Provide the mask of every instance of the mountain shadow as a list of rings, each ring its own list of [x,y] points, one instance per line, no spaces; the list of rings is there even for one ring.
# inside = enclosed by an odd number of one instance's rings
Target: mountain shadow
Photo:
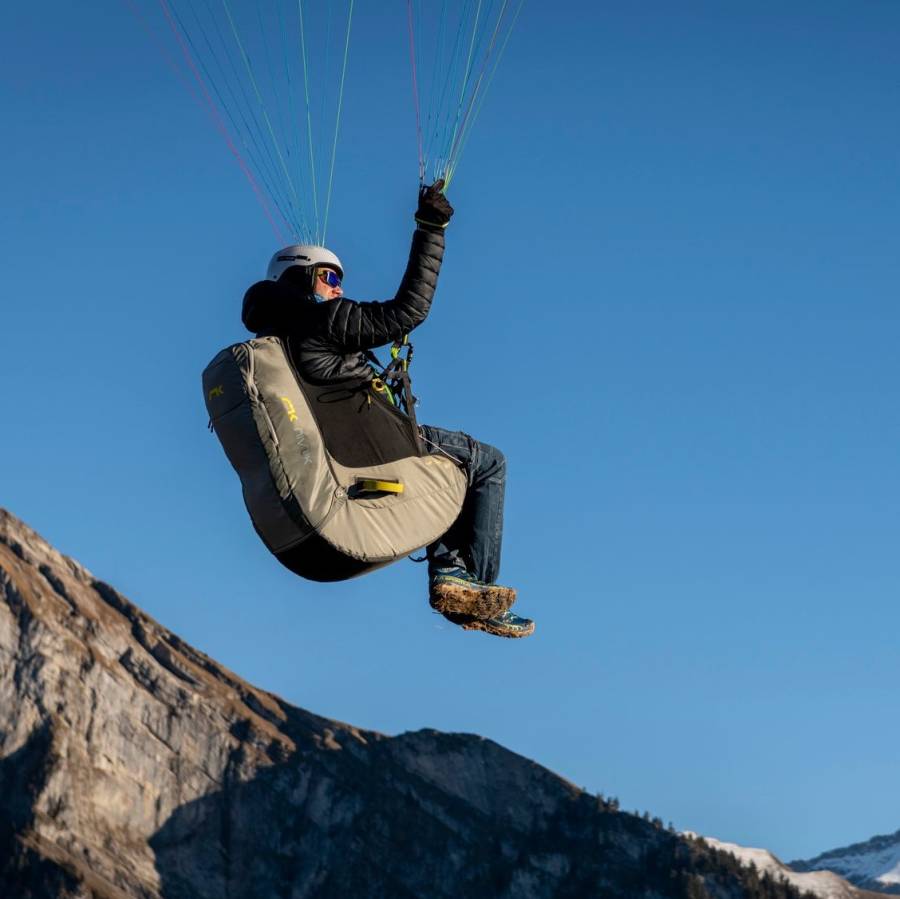
[[[21,899],[359,899],[457,899],[582,899],[799,899],[798,891],[742,866],[734,857],[664,829],[658,820],[622,813],[615,802],[592,796],[543,768],[481,737],[426,730],[390,737],[317,716],[252,686],[169,631],[10,514],[0,513],[0,896]]]
[[[363,897],[367,899],[462,899],[466,897],[527,897],[635,899],[715,897],[797,899],[799,891],[743,867],[730,855],[719,853],[662,828],[661,823],[619,811],[616,803],[583,792],[531,762],[479,737],[422,731],[368,742],[353,738],[311,751],[303,750],[243,781],[240,751],[230,761],[225,789],[179,808],[152,839],[164,899],[214,899]]]

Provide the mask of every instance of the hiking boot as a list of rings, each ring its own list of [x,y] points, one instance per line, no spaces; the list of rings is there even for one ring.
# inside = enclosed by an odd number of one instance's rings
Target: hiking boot
[[[487,584],[478,580],[474,575],[460,567],[435,569],[431,574],[430,587],[430,605],[437,611],[443,614],[449,613],[487,619],[500,615],[511,607],[517,597],[514,589],[494,584]]]
[[[529,636],[534,633],[535,625],[533,620],[518,616],[508,609],[498,615],[489,619],[482,619],[471,616],[448,613],[444,613],[444,617],[466,630],[480,630],[496,636],[511,638],[520,638]]]

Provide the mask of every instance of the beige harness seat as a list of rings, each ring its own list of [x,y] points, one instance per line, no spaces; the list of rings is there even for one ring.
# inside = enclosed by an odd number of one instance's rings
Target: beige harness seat
[[[244,501],[258,535],[281,562],[301,576],[318,581],[343,580],[382,567],[434,541],[448,530],[460,513],[467,488],[464,472],[449,458],[423,453],[413,421],[370,389],[369,383],[312,385],[299,378],[282,338],[270,336],[233,344],[216,355],[203,372],[203,390],[211,425],[240,479]]]

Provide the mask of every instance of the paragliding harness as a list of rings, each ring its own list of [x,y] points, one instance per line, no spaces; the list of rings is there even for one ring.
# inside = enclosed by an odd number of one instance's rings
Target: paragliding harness
[[[382,371],[370,383],[372,391],[382,396],[393,406],[402,410],[411,420],[418,436],[418,428],[415,411],[417,399],[412,393],[411,379],[409,373],[415,347],[410,343],[408,334],[404,334],[400,340],[393,343],[390,350],[391,362],[385,367],[371,350],[364,351],[365,357]],[[405,355],[401,355],[405,348]]]
[[[374,378],[341,382],[314,383],[302,378],[292,357],[290,339],[270,335],[231,345],[216,355],[203,373],[204,394],[211,424],[241,482],[244,501],[258,535],[282,564],[301,576],[318,581],[342,580],[379,568],[433,542],[450,528],[463,506],[467,476],[452,459],[426,453],[418,430],[409,375],[412,346],[405,337],[391,347],[391,360]]]

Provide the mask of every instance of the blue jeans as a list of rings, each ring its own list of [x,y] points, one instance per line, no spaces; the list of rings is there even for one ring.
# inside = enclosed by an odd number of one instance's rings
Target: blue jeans
[[[504,455],[494,447],[477,441],[465,433],[423,425],[419,429],[427,452],[453,457],[466,473],[468,486],[462,510],[456,521],[446,533],[426,549],[430,572],[441,567],[463,567],[485,583],[495,583],[499,574],[502,539],[503,515],[506,474],[506,463]]]

